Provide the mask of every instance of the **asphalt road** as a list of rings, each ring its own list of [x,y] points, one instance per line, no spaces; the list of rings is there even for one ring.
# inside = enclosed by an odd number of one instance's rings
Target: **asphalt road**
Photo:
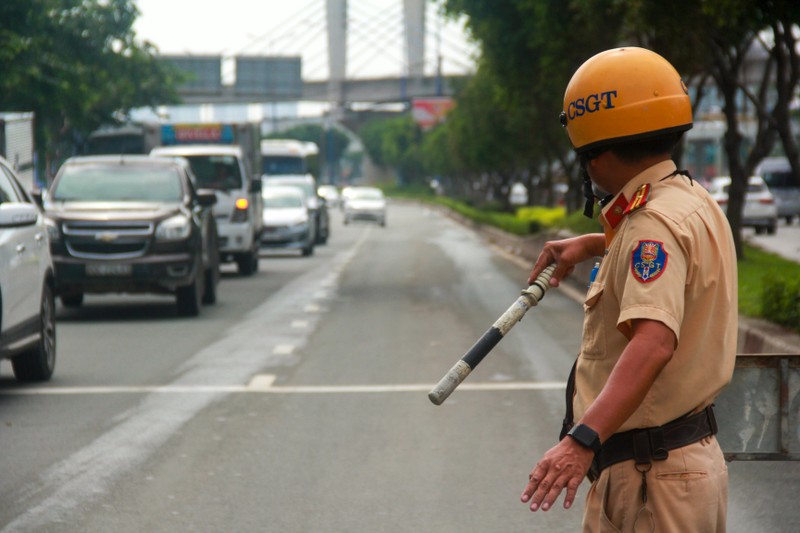
[[[0,367],[1,532],[174,532],[178,531],[341,532],[578,532],[585,482],[576,509],[532,514],[518,499],[533,463],[554,443],[563,413],[563,383],[579,346],[582,311],[575,301],[555,289],[523,319],[441,407],[428,402],[427,391],[517,297],[528,271],[485,246],[474,234],[431,210],[409,205],[391,205],[387,228],[364,224],[343,225],[335,212],[332,238],[311,257],[264,255],[258,275],[240,279],[227,267],[216,306],[204,307],[199,319],[178,318],[171,299],[152,297],[89,297],[81,310],[58,310],[59,361],[53,381],[37,387],[16,385],[6,361]],[[800,513],[795,503],[799,467],[796,463],[731,463],[730,533],[799,531]]]

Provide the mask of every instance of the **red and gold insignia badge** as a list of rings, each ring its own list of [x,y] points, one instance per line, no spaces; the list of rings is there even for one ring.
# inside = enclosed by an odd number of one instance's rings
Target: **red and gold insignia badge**
[[[631,260],[631,270],[634,278],[643,283],[647,283],[653,281],[662,275],[666,268],[668,260],[668,255],[662,242],[656,241],[640,241],[632,253]]]

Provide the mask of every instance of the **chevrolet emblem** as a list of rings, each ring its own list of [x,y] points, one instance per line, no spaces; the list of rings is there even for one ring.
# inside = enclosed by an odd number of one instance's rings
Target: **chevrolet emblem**
[[[120,236],[116,233],[112,232],[102,232],[95,235],[95,240],[98,240],[106,242],[111,242],[117,239]]]

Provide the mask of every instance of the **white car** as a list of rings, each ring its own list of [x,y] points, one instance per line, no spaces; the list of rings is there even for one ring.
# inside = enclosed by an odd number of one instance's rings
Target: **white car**
[[[253,275],[258,269],[259,236],[262,228],[261,179],[253,175],[249,168],[243,149],[237,145],[208,145],[175,145],[154,148],[149,155],[169,157],[182,157],[188,160],[196,180],[196,189],[212,189],[216,192],[217,202],[212,209],[218,226],[220,258],[224,262],[236,262],[239,273],[244,276]]]
[[[761,176],[750,176],[742,215],[742,226],[755,228],[757,234],[765,233],[774,234],[777,228],[778,210],[775,200]],[[708,190],[711,196],[715,199],[722,209],[726,211],[728,200],[728,193],[731,183],[731,177],[717,177],[712,180]]]
[[[307,206],[306,196],[300,188],[293,186],[271,185],[267,184],[262,188],[263,208],[263,227],[260,240],[262,249],[299,249],[304,257],[313,254],[315,240],[313,216]]]
[[[373,187],[357,186],[359,187],[348,187],[346,199],[344,205],[344,224],[349,224],[349,222],[356,220],[365,220],[377,222],[381,226],[386,226],[386,213],[387,209],[386,200],[381,189]]]
[[[0,304],[2,311],[0,322],[0,358],[10,358],[15,377],[21,381],[44,381],[50,379],[54,371],[56,355],[56,340],[54,274],[48,239],[48,230],[43,212],[23,189],[7,161],[0,156],[0,262]]]

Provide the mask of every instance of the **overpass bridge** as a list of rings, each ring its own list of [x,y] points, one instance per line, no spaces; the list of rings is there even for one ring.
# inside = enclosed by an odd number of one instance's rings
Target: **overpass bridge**
[[[340,82],[335,90],[336,99],[333,103],[345,107],[354,102],[384,103],[407,102],[415,98],[446,96],[452,96],[459,82],[466,79],[467,75],[434,76],[412,78],[372,78],[350,79]],[[211,104],[294,101],[315,102],[332,102],[330,81],[302,81],[299,91],[289,92],[273,91],[268,89],[260,90],[256,88],[242,89],[234,85],[221,85],[201,90],[182,90],[178,92],[184,104]]]
[[[186,104],[261,103],[304,101],[329,103],[332,109],[348,107],[353,102],[372,103],[408,102],[415,97],[452,96],[457,80],[467,77],[472,67],[468,50],[453,44],[442,29],[440,13],[428,13],[437,6],[425,0],[384,0],[381,12],[367,11],[368,2],[360,1],[348,6],[348,0],[313,0],[299,10],[299,22],[285,21],[258,37],[244,50],[233,55],[168,55],[161,58],[187,74],[187,81],[179,89],[179,95]],[[376,61],[384,65],[394,62],[396,73],[379,75],[359,75],[359,67]],[[326,42],[314,56],[306,51],[312,41],[298,42],[297,35],[327,35]],[[444,72],[445,46],[449,42],[448,63],[460,64],[460,72]],[[270,42],[266,48],[260,44],[265,38]],[[326,59],[320,69],[320,55]],[[435,50],[431,50],[428,41],[433,41]],[[461,53],[461,59],[449,59]],[[320,78],[319,70],[327,70]]]

